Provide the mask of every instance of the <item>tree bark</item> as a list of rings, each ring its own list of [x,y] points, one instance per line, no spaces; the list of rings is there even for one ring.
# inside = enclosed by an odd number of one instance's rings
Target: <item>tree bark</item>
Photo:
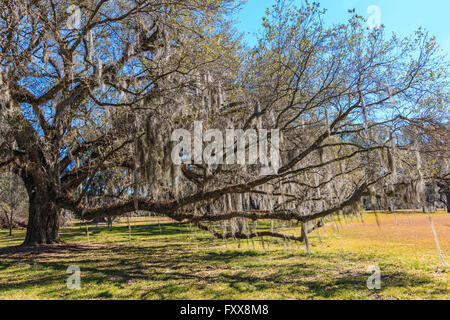
[[[59,234],[60,222],[60,209],[55,206],[48,198],[45,192],[32,182],[29,176],[23,179],[28,192],[29,200],[29,214],[26,238],[23,244],[25,246],[35,246],[47,244],[55,244],[60,242]]]

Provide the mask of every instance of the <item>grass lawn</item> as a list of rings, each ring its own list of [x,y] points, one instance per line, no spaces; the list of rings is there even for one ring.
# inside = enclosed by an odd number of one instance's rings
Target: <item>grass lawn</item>
[[[145,218],[132,218],[131,239],[125,218],[110,231],[103,225],[89,227],[89,243],[84,226],[75,225],[61,230],[61,235],[66,244],[53,247],[29,250],[7,248],[22,243],[25,231],[15,231],[13,237],[8,237],[8,230],[0,230],[0,299],[449,299],[449,269],[445,269],[439,257],[427,214],[397,214],[397,225],[393,215],[379,214],[379,228],[372,213],[364,215],[364,222],[356,218],[337,221],[310,235],[313,252],[309,257],[301,244],[264,239],[264,249],[261,239],[250,241],[224,241],[212,239],[207,233],[196,231],[185,224],[176,224],[169,221]],[[444,258],[450,264],[450,214],[433,214],[433,219]],[[70,290],[66,288],[67,268],[72,265],[80,266],[81,272],[81,290]],[[369,290],[366,284],[369,266],[379,266],[381,270],[381,290]],[[299,229],[285,225],[285,231],[299,233]]]

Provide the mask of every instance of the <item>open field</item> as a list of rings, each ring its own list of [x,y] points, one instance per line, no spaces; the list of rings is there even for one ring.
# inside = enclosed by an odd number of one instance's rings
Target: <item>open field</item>
[[[306,256],[304,247],[295,243],[272,242],[251,241],[227,241],[213,240],[207,233],[192,230],[187,224],[174,224],[167,220],[136,218],[132,220],[131,239],[125,219],[110,231],[103,225],[89,227],[89,244],[84,225],[64,228],[60,234],[67,244],[33,251],[5,248],[22,243],[25,231],[15,231],[13,237],[8,237],[6,230],[0,230],[0,299],[449,299],[449,269],[445,269],[439,257],[427,214],[397,214],[398,226],[393,215],[378,214],[380,228],[373,214],[364,214],[364,223],[358,218],[336,221],[310,236],[314,255]],[[450,263],[450,215],[446,214],[432,215],[444,258]],[[75,264],[81,268],[81,290],[66,289],[67,268]],[[379,266],[381,270],[381,290],[369,290],[366,285],[369,266]],[[291,232],[300,233],[299,228],[291,228]]]

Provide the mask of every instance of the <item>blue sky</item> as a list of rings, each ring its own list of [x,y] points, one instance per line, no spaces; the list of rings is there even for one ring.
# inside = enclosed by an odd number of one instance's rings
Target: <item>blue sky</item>
[[[420,25],[436,37],[446,55],[450,57],[450,0],[430,0],[426,1],[420,0],[316,0],[322,7],[328,9],[324,20],[329,23],[336,23],[345,21],[350,17],[346,10],[354,8],[361,15],[367,18],[371,15],[367,11],[369,7],[375,5],[380,9],[380,17],[381,23],[385,25],[388,32],[395,32],[402,36],[411,35]],[[246,33],[245,39],[251,44],[255,43],[255,33],[260,29],[261,21],[267,7],[271,7],[275,2],[275,0],[249,0],[237,17],[239,30]],[[300,5],[303,0],[294,0],[294,3]]]

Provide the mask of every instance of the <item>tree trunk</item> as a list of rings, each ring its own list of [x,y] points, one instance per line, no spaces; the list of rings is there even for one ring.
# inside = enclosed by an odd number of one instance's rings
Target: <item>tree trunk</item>
[[[450,213],[450,192],[446,192],[447,206],[447,213]]]
[[[28,193],[29,199],[29,214],[28,223],[25,242],[22,244],[25,246],[34,246],[46,244],[54,244],[60,242],[59,234],[60,220],[60,209],[55,206],[48,198],[44,192],[28,179],[26,177],[24,180]]]
[[[309,255],[312,253],[311,250],[308,235],[307,227],[307,223],[302,223],[301,226],[301,235],[303,239],[305,246],[307,254]]]
[[[9,234],[10,238],[12,236],[13,222],[13,215],[11,210],[9,221]]]
[[[112,218],[110,217],[105,218],[107,219],[108,230],[111,231],[112,231]]]

